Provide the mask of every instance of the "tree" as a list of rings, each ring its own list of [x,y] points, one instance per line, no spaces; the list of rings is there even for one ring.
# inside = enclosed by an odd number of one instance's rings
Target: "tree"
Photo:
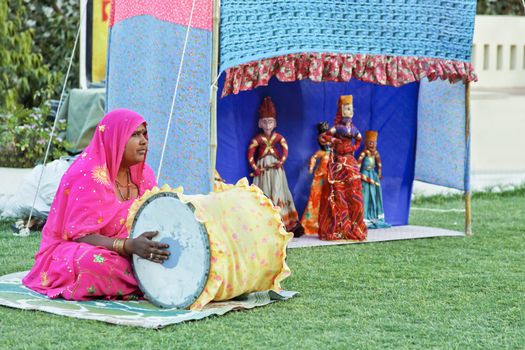
[[[525,15],[524,5],[522,0],[477,0],[477,14],[486,15],[517,15],[521,16]]]
[[[67,70],[75,39],[80,21],[80,0],[41,0],[37,1],[29,0],[24,1],[32,17],[26,19],[27,23],[34,32],[34,51],[42,56],[44,61],[59,77],[59,83],[55,88],[55,99],[58,99],[61,91],[63,80]],[[69,88],[75,88],[79,86],[79,62],[78,45],[73,60],[70,75],[67,82]]]
[[[38,53],[33,51],[33,31],[27,26],[26,19],[27,14],[24,0],[1,0],[0,5],[0,108],[12,110],[22,107],[30,108],[39,106],[50,98],[53,93],[54,87],[58,80],[56,74],[50,72],[48,66],[43,63],[42,56]]]

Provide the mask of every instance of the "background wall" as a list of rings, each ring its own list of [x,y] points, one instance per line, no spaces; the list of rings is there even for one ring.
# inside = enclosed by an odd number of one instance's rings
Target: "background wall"
[[[476,16],[472,60],[476,72],[480,80],[475,85],[479,87],[495,88],[496,87],[525,87],[525,16]]]

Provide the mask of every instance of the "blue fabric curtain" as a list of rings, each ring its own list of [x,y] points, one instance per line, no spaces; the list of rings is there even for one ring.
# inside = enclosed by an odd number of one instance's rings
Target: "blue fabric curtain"
[[[118,108],[129,108],[141,114],[147,120],[150,143],[147,162],[157,174],[158,169],[180,63],[187,27],[159,20],[153,17],[145,15],[130,18],[120,22],[111,28],[108,56],[107,107],[108,111]],[[209,170],[210,154],[209,150],[210,120],[209,97],[209,78],[211,70],[211,32],[205,30],[193,28],[190,32],[187,50],[179,84],[178,92],[158,185],[168,184],[173,187],[182,185],[186,194],[205,193],[210,192]]]
[[[411,0],[367,1],[345,0],[318,0],[314,1],[294,0],[274,0],[270,1],[250,0],[222,0],[221,5],[220,71],[255,60],[293,53],[308,52],[354,53],[399,56],[429,57],[457,61],[470,61],[476,9],[476,0],[445,0],[427,1]]]
[[[321,121],[328,121],[332,126],[337,107],[337,101],[340,95],[349,94],[354,95],[354,122],[363,135],[366,129],[379,130],[378,148],[382,159],[384,177],[382,181],[386,221],[394,225],[402,225],[408,223],[410,201],[414,171],[417,128],[417,115],[419,83],[412,83],[399,88],[380,86],[355,80],[345,83],[316,83],[306,80],[289,83],[282,83],[273,78],[267,87],[263,87],[218,99],[217,112],[218,137],[217,170],[229,182],[234,182],[243,177],[247,177],[251,171],[246,158],[246,152],[250,140],[258,131],[257,123],[259,106],[265,96],[271,96],[277,111],[277,131],[287,139],[290,153],[285,168],[291,191],[300,216],[304,210],[309,194],[312,175],[308,174],[309,157],[318,149],[316,124]],[[222,91],[223,75],[219,83],[219,91]]]
[[[431,82],[425,79],[420,82],[418,105],[418,134],[415,173],[416,180],[466,191],[469,191],[469,153],[465,138],[465,119],[466,115],[465,102],[465,85],[461,83],[451,84],[446,81],[438,80]]]

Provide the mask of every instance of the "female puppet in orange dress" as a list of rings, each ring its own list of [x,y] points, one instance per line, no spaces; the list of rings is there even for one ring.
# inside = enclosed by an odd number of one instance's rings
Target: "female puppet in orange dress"
[[[309,168],[309,173],[312,174],[317,162],[317,166],[311,186],[310,193],[306,208],[301,219],[301,223],[304,228],[305,234],[316,235],[319,231],[319,211],[322,195],[323,192],[328,193],[329,189],[327,177],[327,166],[330,156],[330,144],[322,144],[320,141],[320,137],[318,137],[318,142],[321,149],[316,152],[310,159]],[[328,122],[322,122],[317,125],[319,135],[329,130],[329,126]]]
[[[319,238],[323,240],[338,240],[345,239],[363,241],[367,236],[367,229],[364,219],[364,213],[360,168],[354,156],[354,152],[359,148],[362,138],[357,128],[352,123],[353,113],[352,94],[339,97],[338,110],[335,118],[334,127],[321,135],[321,143],[332,143],[332,151],[328,165],[328,176],[329,190],[327,195],[321,201],[319,228]]]

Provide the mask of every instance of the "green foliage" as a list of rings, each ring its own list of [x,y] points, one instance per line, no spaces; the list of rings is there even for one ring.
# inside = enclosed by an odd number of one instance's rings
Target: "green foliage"
[[[0,106],[12,110],[22,107],[30,108],[39,106],[51,97],[58,81],[57,75],[51,72],[39,53],[33,51],[33,30],[27,26],[27,18],[28,14],[23,0],[1,0],[0,5]]]
[[[74,46],[75,39],[80,21],[80,0],[63,0],[59,1],[51,0],[42,0],[36,1],[28,0],[24,0],[31,17],[26,19],[29,26],[34,32],[34,51],[42,56],[44,61],[53,71],[57,73],[59,82],[54,88],[55,98],[58,99],[69,63],[70,56]],[[73,60],[69,78],[67,83],[68,88],[75,88],[79,86],[79,51],[78,46]]]
[[[523,0],[477,0],[477,14],[484,15],[514,15],[521,16],[525,15],[525,11],[524,7]]]
[[[53,120],[46,117],[49,115],[49,108],[47,107],[28,109],[20,108],[10,112],[0,113],[0,166],[9,167],[33,167],[38,163],[43,162],[45,151],[51,132]],[[48,161],[56,159],[67,154],[66,149],[71,146],[60,135],[65,133],[66,125],[65,120],[59,120],[57,125],[51,146]]]
[[[43,160],[53,121],[48,119],[49,109],[46,103],[52,98],[58,99],[73,47],[75,37],[79,22],[79,1],[75,0],[49,1],[11,0],[0,0],[0,166],[21,167],[31,167]],[[55,159],[65,154],[66,143],[55,133],[51,148],[49,161]],[[69,86],[78,86],[78,57],[76,57],[70,75]],[[65,122],[58,122],[57,134],[65,132]]]

